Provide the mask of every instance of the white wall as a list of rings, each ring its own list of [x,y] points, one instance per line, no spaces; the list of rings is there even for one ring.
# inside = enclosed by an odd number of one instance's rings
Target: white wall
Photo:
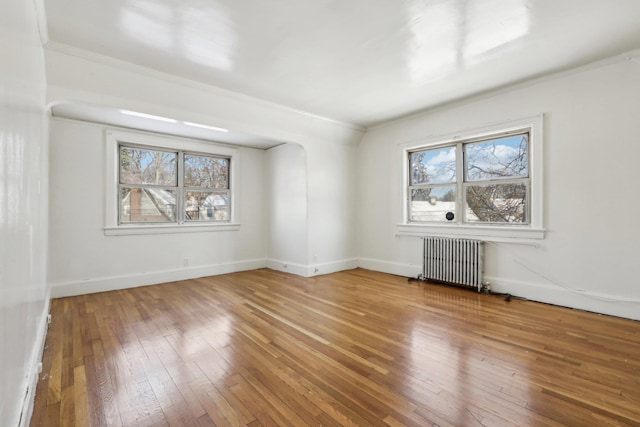
[[[421,251],[419,238],[397,237],[395,225],[402,222],[402,176],[399,144],[457,132],[522,117],[544,114],[544,192],[546,236],[537,247],[502,243],[487,244],[485,275],[495,290],[546,302],[621,316],[640,319],[640,265],[638,257],[640,198],[636,194],[640,125],[640,64],[625,59],[614,63],[564,75],[460,103],[377,127],[368,131],[359,147],[359,228],[361,264],[366,267],[406,275],[418,275]]]
[[[119,61],[56,45],[46,50],[49,103],[66,101],[129,109],[188,121],[209,123],[302,146],[306,155],[306,250],[302,250],[301,232],[288,233],[282,220],[265,215],[263,257],[300,265],[300,275],[322,274],[358,265],[399,274],[412,275],[419,273],[420,240],[407,237],[397,238],[395,224],[402,222],[402,186],[399,144],[529,116],[545,114],[545,212],[546,238],[537,245],[488,244],[486,274],[495,289],[538,300],[630,317],[638,317],[639,292],[633,281],[640,269],[632,256],[639,231],[633,216],[639,205],[628,188],[639,147],[632,139],[639,129],[633,114],[638,110],[638,64],[627,61],[576,72],[472,99],[371,129],[358,146],[363,130]],[[57,284],[73,284],[106,277],[111,285],[127,286],[135,282],[120,279],[146,275],[147,282],[168,280],[180,257],[177,250],[162,263],[168,271],[158,269],[153,260],[142,258],[135,263],[118,266],[116,273],[102,270],[106,268],[72,247],[66,253],[74,254],[65,273],[52,268],[50,278]],[[265,159],[267,177],[288,155],[275,151]],[[204,264],[246,259],[247,253],[240,249],[236,257],[204,259]],[[69,221],[52,211],[52,241],[58,225]],[[103,248],[91,256],[119,251],[102,242]],[[71,176],[61,177],[53,170],[53,180],[71,181]],[[53,133],[56,145],[61,144],[56,123]],[[291,223],[300,230],[300,216]],[[624,209],[622,216],[611,215],[618,209]],[[303,206],[301,197],[291,205]],[[272,208],[282,201],[274,198]],[[134,245],[136,253],[145,248]]]
[[[277,246],[285,253],[307,254],[304,261],[296,257],[306,271],[305,275],[321,274],[357,266],[357,255],[355,217],[355,173],[353,167],[356,154],[356,147],[364,131],[349,125],[321,118],[269,103],[115,60],[68,48],[46,49],[46,53],[49,103],[70,102],[98,105],[144,112],[191,122],[210,123],[234,130],[302,146],[306,154],[306,166],[307,246],[306,251],[299,252],[300,237],[279,236]],[[78,281],[87,279],[78,272],[62,277],[58,272],[52,271],[51,279],[57,282]],[[62,219],[54,218],[51,223],[56,224]],[[58,172],[52,170],[52,176],[56,179]],[[264,175],[259,182],[264,183]],[[276,155],[272,160],[279,161]]]
[[[308,263],[312,269],[309,275],[323,274],[358,267],[358,259],[356,215],[359,208],[356,202],[356,183],[357,147],[353,145],[333,144],[308,144],[305,148],[307,153],[308,167],[308,188],[309,238]]]
[[[267,150],[267,173],[269,209],[268,224],[268,267],[308,277],[353,268],[358,267],[356,226],[355,169],[357,148],[351,145],[329,144],[307,144],[307,150],[296,144],[286,144]]]
[[[267,190],[267,245],[268,267],[304,276],[308,274],[308,237],[307,188],[307,161],[306,154],[302,146],[295,144],[285,144],[266,150],[266,170],[265,179]]]
[[[18,425],[22,409],[27,418],[37,376],[36,365],[41,355],[48,308],[48,288],[45,281],[47,220],[47,154],[46,117],[44,113],[45,91],[44,65],[33,1],[10,0],[0,4],[0,106],[0,411],[0,425],[9,427]]]
[[[152,235],[104,236],[106,175],[105,140],[106,126],[70,120],[52,118],[50,124],[50,192],[49,279],[54,297],[157,283],[262,267],[266,261],[264,150],[240,148],[239,180],[233,189],[238,216],[234,219],[240,224],[240,229],[234,231],[196,232]],[[188,266],[184,265],[184,258],[188,258]]]

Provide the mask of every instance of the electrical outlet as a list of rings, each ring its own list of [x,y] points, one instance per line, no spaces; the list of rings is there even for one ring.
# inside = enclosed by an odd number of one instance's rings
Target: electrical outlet
[[[189,260],[190,262],[189,258],[185,257],[183,260],[183,266],[189,266]]]
[[[47,317],[47,323],[50,324],[51,324],[52,319],[52,315],[50,314],[48,314]]]

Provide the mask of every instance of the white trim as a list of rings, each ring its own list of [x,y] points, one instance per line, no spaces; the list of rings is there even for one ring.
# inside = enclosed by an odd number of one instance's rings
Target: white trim
[[[625,59],[629,61],[640,63],[640,49],[634,49],[636,50],[629,51],[622,54],[620,56]]]
[[[50,299],[51,301],[50,291],[48,291],[44,301],[45,302],[40,320],[38,324],[37,333],[30,359],[29,371],[24,384],[25,398],[22,404],[19,427],[29,427],[34,407],[35,394],[39,378],[40,370],[39,368],[42,361],[48,326],[48,318],[50,307]]]
[[[636,320],[640,320],[640,300],[626,299],[620,296],[595,292],[564,288],[548,284],[536,283],[495,277],[484,275],[484,281],[490,283],[492,292],[507,293],[533,301],[597,313]],[[359,261],[359,267],[366,269],[410,278],[414,278],[423,272],[421,265],[392,262],[383,260],[362,258]]]
[[[359,264],[359,258],[350,258],[352,259],[339,260],[330,262],[306,265],[274,259],[267,259],[267,267],[274,270],[293,274],[304,277],[312,277],[347,270],[358,268]]]
[[[492,292],[507,293],[534,301],[603,314],[636,320],[640,320],[640,300],[627,300],[623,297],[609,294],[558,287],[553,285],[498,278],[491,276],[485,276],[484,281],[490,282]]]
[[[232,262],[189,267],[141,273],[136,273],[118,276],[104,277],[75,281],[56,283],[52,283],[52,297],[57,298],[124,289],[184,280],[263,268],[267,267],[267,259],[261,258]]]
[[[310,277],[308,274],[308,267],[305,265],[281,260],[273,259],[267,259],[266,267],[270,269],[282,272],[293,274],[299,276],[306,277]]]
[[[51,294],[53,298],[58,298],[144,286],[166,283],[170,282],[258,269],[267,268],[293,274],[304,277],[310,277],[321,274],[327,274],[340,271],[357,268],[359,259],[355,258],[309,266],[277,260],[260,258],[234,262],[188,267],[177,269],[165,270],[143,273],[139,273],[66,282],[53,283]],[[316,267],[319,271],[315,272]]]
[[[48,21],[47,20],[45,4],[45,0],[34,0],[35,9],[36,13],[39,35],[42,46],[46,45],[49,41]]]
[[[545,230],[540,229],[505,226],[496,226],[492,227],[486,226],[447,224],[396,224],[397,236],[413,236],[417,237],[434,236],[459,237],[462,238],[473,238],[485,241],[511,243],[527,243],[536,244],[545,237]]]
[[[239,210],[238,196],[240,192],[239,185],[239,171],[241,167],[240,158],[240,149],[233,147],[191,139],[166,136],[158,136],[150,134],[107,129],[105,133],[105,157],[106,161],[105,192],[105,221],[104,232],[106,236],[125,235],[158,234],[188,232],[213,231],[237,231],[241,225],[233,220],[240,217]],[[205,224],[201,223],[190,223],[152,224],[148,225],[136,224],[118,225],[118,170],[119,166],[118,153],[118,145],[122,142],[153,147],[197,152],[229,157],[231,166],[229,180],[231,192],[231,222]]]
[[[346,270],[349,270],[357,268],[359,263],[359,258],[352,258],[350,259],[338,260],[330,262],[323,263],[319,263],[309,266],[309,277],[314,276],[328,274]]]
[[[393,262],[384,260],[365,258],[360,258],[358,262],[358,266],[365,269],[375,271],[406,277],[411,277],[415,278],[422,273],[422,265]]]
[[[223,223],[201,224],[185,223],[187,224],[169,224],[147,225],[124,225],[112,227],[104,227],[104,232],[105,236],[136,235],[161,234],[188,233],[216,232],[231,231],[238,231],[241,225],[237,223]]]
[[[473,238],[494,241],[509,241],[525,239],[544,239],[544,201],[543,194],[544,184],[543,161],[543,114],[537,116],[520,118],[489,124],[475,128],[414,141],[407,142],[398,144],[402,163],[401,192],[402,196],[401,219],[402,223],[395,226],[399,235],[443,235]],[[478,226],[467,224],[446,224],[408,222],[408,193],[407,189],[409,184],[408,157],[409,152],[417,149],[446,144],[452,144],[472,138],[480,138],[506,132],[518,131],[524,129],[530,129],[529,153],[530,207],[531,223],[526,225],[509,224],[499,225],[479,224]]]
[[[526,79],[522,81],[505,85],[501,87],[489,89],[477,93],[443,102],[430,106],[425,107],[417,111],[413,111],[401,116],[384,121],[378,122],[366,127],[367,131],[371,131],[391,127],[420,118],[420,117],[437,112],[449,110],[457,107],[493,98],[511,92],[528,88],[540,84],[557,80],[629,61],[640,62],[640,49],[635,49],[621,54],[617,54],[613,56],[564,70],[552,71],[543,76]]]

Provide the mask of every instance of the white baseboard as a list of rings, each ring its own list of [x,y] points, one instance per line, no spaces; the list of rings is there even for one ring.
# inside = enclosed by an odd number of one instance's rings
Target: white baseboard
[[[256,259],[229,263],[127,275],[52,284],[51,296],[55,298],[128,288],[250,270],[267,267],[275,270],[289,273],[304,277],[311,277],[360,267],[371,270],[407,277],[416,277],[423,272],[420,265],[400,263],[368,258],[354,258],[339,261],[310,265],[306,265],[273,259]],[[535,301],[636,320],[640,320],[640,302],[615,295],[566,289],[550,285],[486,276],[485,280],[491,282],[493,292],[509,293],[515,296]]]
[[[492,291],[502,293],[508,293],[514,296],[525,298],[529,300],[582,310],[631,319],[640,320],[640,302],[636,300],[629,300],[617,295],[566,289],[557,286],[500,278],[492,276],[485,276],[484,280],[490,282]],[[358,266],[367,269],[407,277],[416,277],[422,273],[421,265],[406,264],[374,259],[360,258]]]
[[[370,270],[407,277],[416,277],[422,273],[422,267],[419,265],[391,262],[382,260],[365,258],[360,258],[358,264],[359,267]]]
[[[23,402],[18,427],[29,427],[34,407],[35,394],[39,378],[41,362],[43,357],[44,348],[49,324],[48,319],[51,296],[49,291],[45,298],[45,303],[38,326],[37,333],[29,363],[29,371],[23,388],[25,397]]]
[[[501,293],[505,293],[535,301],[582,310],[636,320],[640,320],[640,302],[636,300],[628,300],[621,296],[588,291],[572,290],[551,285],[485,276],[484,280],[490,282],[492,291]]]
[[[292,263],[287,261],[272,259],[267,259],[267,268],[278,271],[289,273],[300,276],[305,277],[310,277],[308,274],[308,266],[296,263]]]
[[[267,259],[253,259],[228,263],[188,267],[178,269],[164,270],[134,274],[89,279],[85,280],[56,283],[52,283],[52,297],[56,298],[116,290],[196,278],[257,269],[267,267]]]
[[[311,277],[319,275],[328,274],[340,271],[354,269],[358,267],[359,261],[357,258],[353,258],[344,260],[308,265],[287,262],[287,261],[272,259],[267,260],[267,267],[274,270],[293,274],[304,277]]]
[[[52,283],[52,298],[57,298],[137,287],[169,282],[250,270],[267,267],[279,271],[286,272],[305,277],[309,277],[357,268],[359,263],[357,258],[350,259],[312,265],[305,265],[272,259],[256,259],[223,264],[200,266],[135,274],[97,278],[76,281]]]
[[[353,259],[348,259],[316,264],[308,267],[309,277],[314,276],[328,274],[357,268],[359,265],[359,259],[355,258],[351,258]]]

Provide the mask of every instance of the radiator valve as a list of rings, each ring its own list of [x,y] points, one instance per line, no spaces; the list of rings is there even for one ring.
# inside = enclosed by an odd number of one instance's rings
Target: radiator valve
[[[481,287],[482,292],[486,293],[490,293],[491,291],[491,283],[487,281],[483,281],[482,284],[482,289]]]

